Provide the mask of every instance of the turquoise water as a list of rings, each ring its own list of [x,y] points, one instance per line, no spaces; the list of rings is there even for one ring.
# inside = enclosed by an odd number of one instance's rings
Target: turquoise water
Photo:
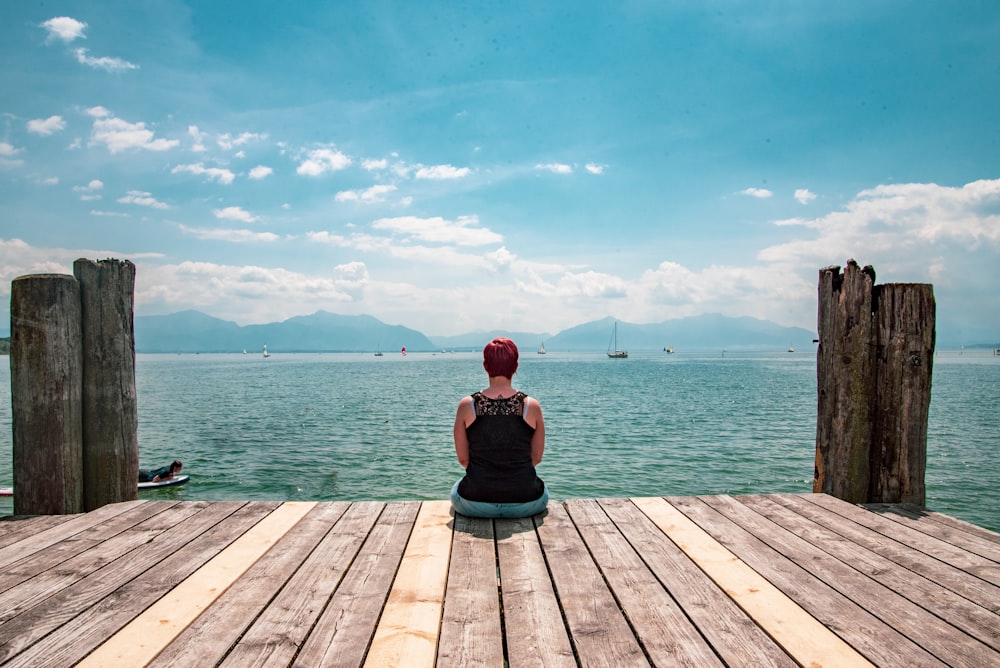
[[[486,384],[479,353],[389,354],[276,354],[265,360],[259,355],[138,355],[137,364],[140,454],[143,467],[156,467],[179,457],[192,481],[184,486],[143,493],[141,498],[298,500],[443,499],[462,472],[454,456],[450,431],[458,399]],[[651,351],[612,361],[603,354],[524,354],[514,385],[541,400],[547,426],[547,447],[539,472],[555,498],[650,495],[742,494],[811,491],[815,447],[816,385],[814,353],[674,355]],[[1000,529],[997,491],[1000,487],[1000,360],[987,353],[941,353],[936,354],[928,441],[927,506],[993,529]],[[0,380],[0,485],[12,484],[9,369],[5,363]],[[11,498],[0,498],[0,514],[12,513]]]

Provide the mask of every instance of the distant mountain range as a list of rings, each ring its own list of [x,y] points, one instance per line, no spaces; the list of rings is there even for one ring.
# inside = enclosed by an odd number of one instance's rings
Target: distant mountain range
[[[270,352],[396,352],[405,346],[408,351],[479,350],[495,336],[506,336],[517,342],[523,353],[534,352],[543,343],[549,352],[604,351],[609,345],[614,321],[611,317],[587,323],[553,334],[493,330],[454,336],[429,336],[401,325],[388,325],[368,315],[339,315],[323,311],[275,323],[242,326],[195,311],[184,311],[164,316],[136,316],[134,320],[136,351],[142,353],[186,352],[260,352],[265,344]],[[618,347],[631,351],[658,350],[672,346],[675,350],[698,351],[727,348],[731,350],[786,350],[790,345],[800,350],[810,350],[815,332],[747,317],[733,318],[720,315],[702,315],[650,324],[618,323]]]

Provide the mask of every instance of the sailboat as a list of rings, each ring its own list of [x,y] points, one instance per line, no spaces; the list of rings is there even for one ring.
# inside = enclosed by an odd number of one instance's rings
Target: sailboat
[[[544,345],[544,341],[543,341],[540,346],[540,347],[537,352],[539,354],[546,354],[546,350]]]
[[[270,354],[267,349],[267,345],[265,344],[264,343],[263,350],[263,357],[266,358],[270,357]]]
[[[614,322],[612,340],[609,344],[607,354],[609,358],[628,358],[628,352],[617,348],[617,322]]]

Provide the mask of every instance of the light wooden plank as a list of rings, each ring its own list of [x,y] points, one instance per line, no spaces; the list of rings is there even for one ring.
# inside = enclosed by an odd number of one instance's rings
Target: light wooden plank
[[[405,665],[414,667],[434,665],[445,594],[452,539],[450,501],[424,501],[421,506],[394,582],[364,663],[375,668]]]
[[[496,537],[507,645],[508,665],[519,668],[534,666],[549,668],[576,668],[577,664],[536,531],[536,525],[545,522],[545,516],[533,518],[495,520],[494,524]],[[550,508],[556,503],[549,501]]]
[[[487,666],[502,666],[504,662],[496,554],[493,520],[456,515],[454,519],[454,534],[436,668]]]
[[[315,502],[288,502],[280,506],[226,549],[100,646],[79,664],[85,668],[136,666],[146,665],[160,650],[180,633],[285,534],[315,506]]]
[[[753,618],[793,657],[803,665],[834,666],[840,667],[873,665],[784,594],[743,562],[682,513],[661,498],[633,498],[633,502],[638,507]]]

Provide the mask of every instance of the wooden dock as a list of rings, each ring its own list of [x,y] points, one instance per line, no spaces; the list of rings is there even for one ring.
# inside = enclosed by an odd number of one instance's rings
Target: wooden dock
[[[1000,666],[1000,535],[946,516],[906,506],[859,507],[819,494],[773,495],[577,500],[549,504],[547,515],[525,520],[477,520],[450,516],[448,502],[198,502],[142,501],[114,504],[82,515],[8,518],[0,522],[0,665],[5,666],[367,666],[856,666]]]

